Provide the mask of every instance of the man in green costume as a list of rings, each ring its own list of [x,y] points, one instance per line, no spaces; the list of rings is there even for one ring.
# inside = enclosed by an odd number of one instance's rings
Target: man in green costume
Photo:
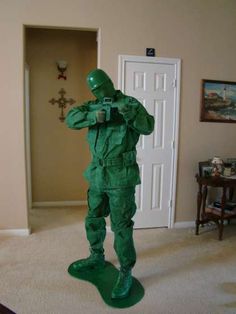
[[[115,299],[128,297],[132,282],[131,270],[136,262],[136,254],[133,241],[133,223],[132,218],[136,212],[135,195],[135,186],[140,183],[139,169],[136,159],[136,147],[140,134],[149,135],[154,129],[154,118],[150,115],[139,101],[132,97],[127,96],[115,88],[109,76],[102,69],[97,69],[90,72],[87,77],[88,86],[97,100],[86,102],[81,106],[71,109],[66,118],[66,122],[69,128],[78,129],[88,127],[88,141],[92,155],[92,161],[84,174],[90,185],[88,192],[88,212],[85,223],[87,238],[90,244],[90,256],[73,264],[74,268],[79,271],[87,270],[104,266],[105,262],[103,244],[106,233],[105,217],[110,214],[111,228],[114,233],[114,247],[120,263],[120,270],[118,278],[110,296]]]

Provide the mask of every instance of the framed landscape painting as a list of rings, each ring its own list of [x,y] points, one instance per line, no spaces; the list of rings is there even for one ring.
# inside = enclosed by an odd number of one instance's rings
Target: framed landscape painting
[[[215,122],[221,122],[236,123],[236,82],[209,80],[203,79],[202,82],[202,93],[201,108],[200,121]]]

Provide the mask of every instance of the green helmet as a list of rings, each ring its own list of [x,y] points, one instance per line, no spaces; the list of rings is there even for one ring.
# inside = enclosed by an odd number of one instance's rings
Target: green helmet
[[[87,79],[87,83],[91,91],[95,90],[96,89],[105,83],[112,80],[109,77],[103,70],[99,69],[95,69],[88,74]]]

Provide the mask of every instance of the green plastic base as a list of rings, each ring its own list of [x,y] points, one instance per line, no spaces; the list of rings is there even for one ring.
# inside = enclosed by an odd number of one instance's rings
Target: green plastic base
[[[123,299],[111,299],[111,292],[115,284],[118,277],[119,270],[111,263],[106,261],[105,263],[105,267],[99,268],[92,270],[80,272],[75,271],[72,267],[73,263],[69,266],[68,270],[69,274],[76,278],[90,282],[96,286],[102,298],[106,304],[112,307],[119,308],[125,308],[130,307],[136,304],[143,298],[144,294],[144,288],[141,284],[137,279],[133,277],[133,281],[131,289],[129,296]]]

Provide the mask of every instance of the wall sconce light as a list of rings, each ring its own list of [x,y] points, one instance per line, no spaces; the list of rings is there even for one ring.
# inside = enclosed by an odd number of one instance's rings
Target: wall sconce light
[[[58,76],[58,79],[62,79],[61,78],[65,80],[67,79],[66,75],[63,73],[67,70],[68,62],[64,60],[59,60],[55,63],[57,64],[57,68],[60,73]]]

